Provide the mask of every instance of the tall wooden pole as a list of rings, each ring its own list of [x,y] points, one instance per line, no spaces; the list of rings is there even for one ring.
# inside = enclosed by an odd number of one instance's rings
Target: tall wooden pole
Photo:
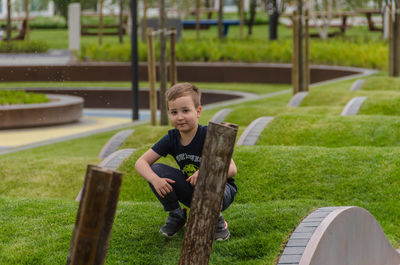
[[[298,90],[301,91],[305,91],[304,84],[304,64],[303,43],[303,15],[302,11],[303,7],[302,0],[297,0],[297,38],[298,54],[297,65],[298,63]]]
[[[223,0],[218,0],[219,4],[218,13],[218,36],[221,40],[223,37],[223,26],[222,22],[223,18]]]
[[[177,75],[176,56],[176,51],[175,47],[176,41],[176,28],[170,28],[170,80],[171,86],[175,85],[177,82]]]
[[[293,95],[294,95],[299,91],[298,84],[298,77],[299,73],[298,64],[298,44],[297,46],[298,41],[297,18],[297,13],[298,12],[294,11],[292,17],[292,21],[293,39],[293,43],[292,62],[292,79]]]
[[[222,203],[225,186],[238,128],[236,125],[228,124],[221,124],[210,122],[208,128],[202,154],[202,162],[200,166],[198,179],[191,204],[190,213],[184,236],[179,262],[180,265],[205,265],[209,263],[214,237]]]
[[[155,126],[157,121],[156,115],[157,113],[157,101],[156,80],[156,74],[155,55],[155,51],[153,39],[154,39],[153,29],[148,27],[147,31],[147,35],[148,55],[148,66],[149,90],[149,102],[151,114],[151,125]]]
[[[88,165],[81,201],[78,209],[75,226],[72,236],[69,252],[66,265],[85,264],[104,264],[108,247],[109,240],[114,219],[122,180],[122,174],[114,171],[92,165]]]
[[[196,16],[196,28],[195,26],[196,32],[196,38],[199,39],[200,37],[200,0],[196,0],[196,10],[195,8]]]
[[[120,8],[119,17],[119,43],[122,44],[123,42],[123,27],[124,23],[123,18],[123,0],[119,0],[119,10]]]
[[[11,0],[7,0],[7,42],[10,46],[11,42],[12,27],[11,22],[12,24],[11,17],[11,11],[12,13],[11,6]]]
[[[244,9],[243,4],[244,6],[244,0],[239,0],[239,35],[241,39],[244,37],[244,28],[243,30],[244,24]]]
[[[147,1],[149,0],[143,0],[143,14],[141,28],[143,29],[141,30],[142,36],[142,42],[146,43],[147,39],[147,35],[146,37],[147,31],[147,12],[148,6]]]
[[[25,19],[26,23],[25,34],[25,40],[29,42],[30,40],[30,31],[29,14],[30,10],[29,5],[29,0],[25,0]]]
[[[309,59],[310,55],[309,39],[309,11],[310,10],[306,9],[305,14],[305,32],[304,36],[305,40],[305,56],[304,61],[305,59],[304,72],[304,87],[305,91],[308,91],[309,90],[310,78],[310,69],[309,65],[310,65]]]
[[[159,64],[160,78],[160,125],[168,125],[167,101],[165,96],[167,83],[166,62],[166,31],[166,19],[165,4],[165,0],[160,0],[160,6],[159,10],[160,14],[159,26],[160,34],[159,42],[160,52],[160,66]]]
[[[398,77],[400,76],[400,46],[399,48],[400,42],[400,15],[398,9],[399,11],[400,5],[400,0],[396,0],[395,3],[394,21],[393,24],[393,76]]]
[[[99,45],[102,45],[102,39],[103,23],[103,4],[104,0],[100,0],[99,5],[99,19],[98,36],[98,41]]]
[[[389,29],[388,44],[389,48],[388,55],[388,68],[389,76],[394,76],[393,69],[393,18],[392,5],[389,5]]]

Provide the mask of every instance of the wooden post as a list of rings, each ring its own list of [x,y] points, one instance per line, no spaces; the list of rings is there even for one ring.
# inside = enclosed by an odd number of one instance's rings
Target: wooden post
[[[26,11],[25,16],[26,24],[25,33],[25,37],[24,39],[29,42],[30,40],[30,31],[29,14],[30,10],[29,9],[29,0],[25,0],[25,13]]]
[[[7,0],[7,44],[10,45],[11,43],[12,35],[11,37],[12,31],[12,26],[11,11],[12,13],[11,4],[11,0]]]
[[[157,110],[157,101],[156,80],[156,72],[155,57],[154,38],[153,29],[148,27],[147,31],[147,35],[148,55],[148,69],[149,87],[149,101],[151,113],[151,125],[155,126],[157,122],[157,116],[156,118]]]
[[[66,264],[104,264],[110,236],[115,214],[120,188],[122,181],[122,174],[114,171],[92,165],[88,165],[86,175],[83,191],[82,199],[79,206],[74,230],[72,236],[70,248]]]
[[[198,180],[191,204],[190,213],[184,236],[179,263],[181,265],[190,265],[188,264],[199,265],[208,264],[211,252],[218,219],[220,213],[227,176],[237,133],[238,125],[223,123],[221,124],[210,122],[208,128],[202,154],[202,162],[200,166]]]
[[[177,76],[176,57],[176,51],[175,47],[176,41],[176,28],[172,28],[168,29],[170,30],[170,78],[171,86],[175,85],[177,82]]]
[[[392,7],[393,6],[389,5],[389,35],[388,42],[389,46],[388,50],[388,68],[389,76],[393,76],[394,75],[393,72],[393,16]]]
[[[147,39],[147,8],[148,10],[147,1],[149,0],[143,0],[143,15],[141,27],[142,27],[141,34],[142,32],[142,42],[146,43]]]
[[[223,26],[222,22],[223,18],[223,0],[218,0],[219,4],[218,13],[218,36],[221,40],[223,37]]]
[[[123,42],[123,27],[124,23],[123,18],[124,20],[123,15],[123,0],[119,0],[119,10],[120,8],[119,17],[119,43],[122,44]]]
[[[244,24],[243,26],[244,18],[244,13],[243,8],[244,10],[243,4],[244,6],[244,0],[239,0],[239,35],[242,40],[244,36],[244,29],[243,31]]]
[[[303,7],[302,0],[297,0],[297,44],[298,59],[297,57],[298,71],[298,91],[304,91],[304,63],[303,42],[303,15],[302,11]]]
[[[304,35],[305,41],[305,56],[304,61],[305,59],[304,76],[305,77],[304,80],[305,82],[304,87],[305,91],[308,91],[309,90],[310,80],[310,70],[309,63],[310,65],[309,58],[310,53],[309,40],[309,12],[308,8],[305,12],[305,37]]]
[[[297,33],[298,35],[297,26],[297,13],[298,12],[294,11],[292,17],[293,39],[293,43],[292,62],[292,79],[293,95],[295,95],[298,91],[298,77],[299,73],[298,64],[297,59],[298,61],[298,48],[297,44],[298,42],[298,38]]]
[[[195,8],[196,16],[196,27],[195,25],[196,33],[196,38],[199,39],[200,39],[200,0],[196,0],[196,10]]]
[[[99,19],[98,36],[98,41],[99,45],[102,45],[102,39],[103,23],[103,4],[104,0],[100,0],[99,13]]]

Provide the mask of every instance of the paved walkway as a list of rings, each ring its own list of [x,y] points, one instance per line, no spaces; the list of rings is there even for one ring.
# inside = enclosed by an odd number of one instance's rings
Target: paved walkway
[[[0,66],[11,65],[17,66],[32,65],[64,65],[68,63],[71,59],[71,55],[69,50],[50,50],[46,53],[36,53],[30,54],[32,53],[26,54],[25,53],[19,54],[0,54]]]

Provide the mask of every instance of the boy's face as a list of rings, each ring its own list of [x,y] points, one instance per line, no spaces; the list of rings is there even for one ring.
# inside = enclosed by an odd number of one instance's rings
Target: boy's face
[[[193,100],[191,96],[184,96],[168,102],[169,116],[171,120],[172,125],[181,132],[187,133],[197,128],[198,124],[198,120],[201,114],[202,109],[200,105],[197,109],[195,106]]]

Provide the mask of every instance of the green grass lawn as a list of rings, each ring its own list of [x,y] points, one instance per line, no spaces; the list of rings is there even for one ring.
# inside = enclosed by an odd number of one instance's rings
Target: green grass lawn
[[[239,125],[238,138],[249,123],[260,116],[271,116],[276,117],[263,131],[257,146],[236,146],[233,156],[239,171],[235,178],[239,189],[235,202],[224,214],[229,224],[232,237],[228,241],[214,244],[210,264],[274,264],[284,244],[297,224],[314,209],[325,206],[360,206],[372,213],[381,225],[389,240],[396,248],[400,246],[400,218],[398,194],[400,194],[400,143],[398,110],[400,106],[396,101],[400,92],[395,89],[380,89],[397,80],[385,79],[381,73],[365,78],[368,89],[355,92],[349,91],[354,79],[313,87],[301,106],[296,108],[286,106],[291,97],[290,93],[227,106],[233,110],[226,120]],[[0,156],[0,260],[0,264],[57,264],[65,262],[73,229],[78,204],[73,200],[82,186],[86,165],[99,163],[97,156],[102,147],[115,132],[109,132]],[[173,239],[165,239],[159,235],[158,230],[166,216],[144,179],[138,175],[134,169],[135,160],[172,127],[144,125],[134,127],[135,131],[125,142],[121,148],[138,148],[119,168],[124,176],[106,264],[177,264],[183,237],[182,231]],[[241,90],[261,94],[281,90],[285,87],[237,84],[200,84],[200,88]],[[347,117],[340,116],[341,110],[353,96],[369,96],[362,109],[362,115]],[[199,123],[204,124],[221,108],[204,111]],[[170,164],[175,163],[170,156],[160,161]],[[379,109],[377,105],[386,107],[385,111]]]

